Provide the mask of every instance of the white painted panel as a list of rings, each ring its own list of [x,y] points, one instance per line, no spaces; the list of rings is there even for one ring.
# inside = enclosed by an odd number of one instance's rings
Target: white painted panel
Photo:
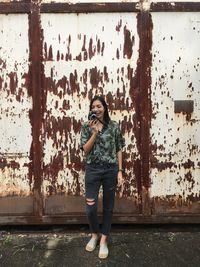
[[[134,106],[129,94],[131,74],[128,72],[131,70],[135,72],[138,58],[139,40],[137,32],[137,23],[136,14],[125,13],[121,14],[113,13],[96,13],[94,14],[41,14],[41,20],[44,36],[44,45],[46,86],[48,90],[46,94],[46,106],[45,121],[52,121],[51,126],[45,126],[45,132],[48,128],[55,127],[52,123],[58,123],[58,128],[44,135],[44,164],[45,168],[50,169],[54,161],[58,159],[61,165],[59,171],[54,176],[50,173],[44,177],[44,181],[43,185],[45,194],[50,192],[48,188],[52,187],[59,193],[63,187],[63,191],[75,193],[77,182],[76,177],[78,177],[80,192],[78,193],[83,194],[84,190],[83,173],[78,170],[74,172],[77,168],[76,163],[80,161],[80,133],[76,131],[76,123],[79,128],[81,123],[87,120],[89,105],[89,98],[96,93],[102,93],[110,97],[111,118],[121,122],[125,117],[128,122],[134,124],[133,119],[135,113]],[[139,159],[135,138],[132,127],[129,132],[125,131],[126,144],[129,157],[127,162]],[[127,171],[129,179],[128,184],[129,196],[133,196],[137,190],[135,187],[135,174],[133,170],[133,163]],[[125,35],[126,31],[128,31],[133,44],[128,53],[132,54],[128,57],[124,51]],[[127,103],[123,106],[114,106],[118,99],[120,103]],[[64,159],[59,160],[58,155],[62,156],[66,155]],[[64,130],[68,125],[70,125],[68,130]],[[75,159],[71,156],[75,154]]]
[[[0,15],[0,137],[1,135],[0,148],[1,165],[0,174],[0,195],[6,195],[13,194],[26,195],[30,193],[30,182],[28,178],[28,174],[29,170],[28,165],[30,162],[29,156],[32,139],[29,112],[32,107],[32,100],[28,93],[27,84],[29,64],[29,53],[28,30],[28,18],[27,14],[11,15]]]
[[[153,111],[153,117],[151,125],[151,136],[152,144],[154,148],[153,162],[157,167],[153,167],[150,174],[152,183],[151,192],[151,197],[160,196],[180,196],[184,199],[190,196],[199,196],[200,188],[200,183],[199,179],[200,175],[200,22],[200,13],[177,13],[152,13],[153,25],[153,45],[152,52],[153,58],[151,95]],[[194,100],[194,110],[192,114],[174,113],[174,100]]]

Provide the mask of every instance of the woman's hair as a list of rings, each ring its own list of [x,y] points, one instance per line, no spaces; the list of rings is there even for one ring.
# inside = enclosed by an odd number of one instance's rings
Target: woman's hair
[[[104,108],[104,121],[106,125],[108,125],[110,120],[110,117],[108,111],[108,107],[105,101],[103,96],[99,96],[97,95],[91,100],[90,105],[90,112],[92,109],[93,102],[97,100],[101,102]]]

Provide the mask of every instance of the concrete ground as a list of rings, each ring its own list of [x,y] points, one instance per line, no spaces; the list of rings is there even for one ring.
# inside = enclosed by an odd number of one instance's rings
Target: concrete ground
[[[98,257],[98,248],[93,252],[86,252],[84,248],[89,239],[87,226],[56,226],[46,227],[42,226],[22,227],[0,227],[0,267],[95,267],[99,266],[106,267],[184,267],[200,267],[200,229],[199,225],[177,225],[163,226],[133,225],[113,226],[109,242],[110,256],[106,259],[101,261]]]

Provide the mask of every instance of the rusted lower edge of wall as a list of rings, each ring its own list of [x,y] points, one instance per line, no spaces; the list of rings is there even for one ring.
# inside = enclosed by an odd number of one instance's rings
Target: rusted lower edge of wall
[[[130,216],[130,214],[126,214],[120,215],[114,214],[113,217],[114,224],[172,224],[170,223],[177,224],[200,224],[200,215],[189,215],[187,216],[183,215],[173,216],[175,215],[167,216],[162,215],[158,216],[153,215],[149,216],[138,215]],[[31,217],[23,216],[4,216],[0,217],[0,225],[39,225],[58,224],[56,225],[63,224],[87,224],[87,218],[83,215],[76,215],[72,214],[65,216],[44,216],[41,218],[30,216]],[[101,216],[100,219],[101,221]]]

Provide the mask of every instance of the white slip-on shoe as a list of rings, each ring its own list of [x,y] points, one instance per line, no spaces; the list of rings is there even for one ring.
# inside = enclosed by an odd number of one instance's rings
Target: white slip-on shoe
[[[95,250],[96,246],[97,246],[98,238],[91,238],[89,242],[87,244],[85,249],[87,249],[85,250],[91,252]]]
[[[103,244],[100,244],[100,248],[99,253],[98,255],[100,259],[104,259],[108,257],[109,250],[108,249],[107,243]]]

